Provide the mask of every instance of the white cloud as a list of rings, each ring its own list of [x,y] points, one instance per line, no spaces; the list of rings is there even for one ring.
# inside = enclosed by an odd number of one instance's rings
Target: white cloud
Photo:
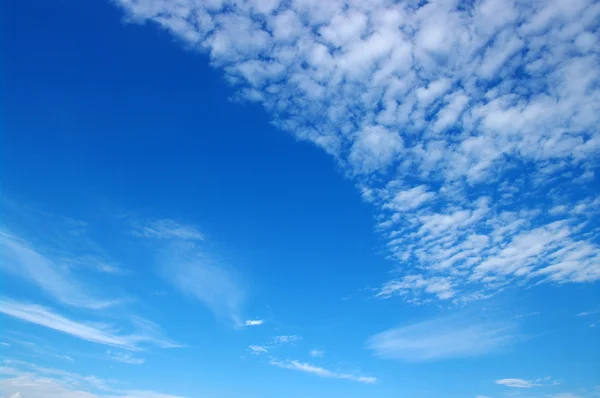
[[[388,298],[394,295],[403,294],[417,290],[422,290],[427,293],[435,294],[439,299],[445,299],[453,297],[455,293],[452,288],[452,279],[447,277],[433,277],[429,279],[425,279],[420,275],[408,275],[399,280],[392,280],[384,284],[376,296],[381,297]]]
[[[316,358],[320,358],[324,357],[324,353],[325,354],[323,350],[314,349],[309,352],[311,356]]]
[[[237,326],[251,326],[246,323],[259,321],[241,321],[240,314],[245,295],[239,276],[233,268],[227,266],[223,260],[203,242],[205,238],[200,235],[194,227],[181,225],[169,220],[161,220],[158,227],[155,222],[134,222],[134,234],[146,238],[161,237],[161,244],[154,245],[156,261],[164,278],[183,293],[202,302],[216,315],[223,318],[228,318]],[[139,225],[152,225],[149,231],[145,227],[140,230]]]
[[[140,365],[144,363],[146,361],[142,358],[138,358],[133,356],[129,353],[123,352],[116,352],[114,353],[108,350],[107,354],[109,358],[118,362],[135,365]]]
[[[245,294],[233,270],[225,267],[210,254],[197,247],[170,247],[161,257],[159,261],[166,279],[183,293],[202,302],[217,316],[231,319],[237,326],[242,324],[239,316]]]
[[[103,309],[120,303],[120,300],[105,300],[90,295],[90,287],[82,285],[75,277],[60,267],[56,260],[51,259],[39,253],[27,242],[5,231],[0,231],[0,269],[24,279],[36,285],[52,297],[64,304],[79,307],[93,309]]]
[[[11,398],[99,398],[103,397],[118,398],[183,398],[173,395],[163,394],[151,391],[136,390],[128,391],[121,391],[109,385],[109,383],[94,376],[85,376],[56,369],[44,368],[23,362],[13,361],[5,361],[2,369],[3,377],[0,381],[0,393]]]
[[[123,275],[128,273],[127,270],[115,263],[94,255],[85,255],[77,257],[63,257],[59,260],[70,267],[79,268],[85,268],[93,270],[100,273],[116,275]]]
[[[278,335],[280,336],[276,336],[272,339],[274,343],[281,344],[292,344],[297,342],[302,339],[301,338],[300,336],[294,335]]]
[[[495,381],[496,384],[502,385],[507,387],[516,388],[528,388],[545,386],[550,385],[555,386],[561,384],[557,381],[552,381],[551,377],[547,376],[547,377],[540,378],[535,380],[526,380],[517,378],[513,378],[501,379]]]
[[[204,240],[204,235],[201,233],[193,226],[180,224],[170,219],[160,219],[162,220],[149,221],[142,223],[134,223],[134,228],[133,233],[140,236],[164,239],[178,239],[194,241],[200,241]]]
[[[306,363],[303,363],[296,360],[290,360],[280,361],[275,359],[271,359],[270,364],[281,368],[295,370],[316,375],[320,377],[326,378],[345,379],[368,384],[374,383],[378,380],[375,377],[363,376],[353,374],[336,372],[320,367]]]
[[[389,202],[383,206],[386,209],[398,211],[404,211],[414,209],[420,207],[424,203],[432,199],[435,195],[432,193],[427,191],[427,187],[421,184],[420,186],[397,192]]]
[[[133,334],[123,334],[116,331],[112,326],[99,323],[85,323],[72,320],[53,312],[46,308],[38,305],[9,300],[0,298],[0,313],[4,314],[17,319],[45,327],[51,329],[91,342],[132,350],[138,350],[140,344],[151,344],[166,348],[169,347],[177,347],[177,345],[156,335],[156,331],[149,331],[147,328],[139,329]]]
[[[137,390],[133,390],[131,391],[121,392],[125,395],[119,395],[110,398],[183,398],[183,397],[149,391]]]
[[[385,168],[393,162],[395,158],[403,149],[403,142],[401,136],[396,132],[390,131],[381,126],[365,126],[357,135],[356,139],[351,147],[349,159],[355,168],[356,172],[363,173],[367,173]]]
[[[258,320],[246,320],[245,323],[246,326],[258,326],[264,324],[264,320],[260,320],[256,319]]]
[[[590,205],[597,193],[591,188],[599,177],[592,172],[598,166],[600,94],[599,42],[593,34],[598,28],[598,9],[595,0],[531,2],[479,0],[467,4],[455,0],[423,3],[380,1],[296,1],[278,3],[223,0],[218,2],[173,2],[166,0],[117,0],[130,19],[138,22],[153,21],[181,39],[184,45],[209,54],[212,64],[221,69],[240,97],[261,103],[278,127],[314,144],[335,157],[345,174],[352,177],[378,211],[378,223],[392,258],[401,265],[401,276],[383,285],[383,291],[399,281],[407,299],[427,295],[456,300],[466,297],[484,297],[509,284],[538,283],[584,283],[600,280],[599,246],[594,238],[598,228],[587,221],[599,209]],[[575,210],[575,198],[586,200],[589,204]],[[405,277],[421,281],[409,287]],[[587,176],[585,183],[568,175]]]
[[[514,378],[510,378],[508,379],[504,379],[496,380],[496,384],[514,388],[530,388],[541,385],[539,384],[538,384],[533,381]]]
[[[596,311],[584,311],[586,312],[581,312],[575,315],[580,317],[592,315],[598,312]]]
[[[264,346],[250,345],[248,348],[253,352],[251,353],[258,355],[258,354],[267,353],[268,351],[269,350],[265,347]]]
[[[398,359],[406,361],[421,361],[459,357],[475,356],[498,350],[514,341],[516,336],[514,325],[506,322],[495,322],[476,319],[463,316],[450,316],[452,317],[438,318],[387,330],[370,337],[367,342],[367,347],[380,357],[390,359]]]

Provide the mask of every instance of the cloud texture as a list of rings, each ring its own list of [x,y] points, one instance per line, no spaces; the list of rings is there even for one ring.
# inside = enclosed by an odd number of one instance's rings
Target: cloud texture
[[[263,104],[275,125],[301,140],[310,141],[336,158],[345,174],[355,181],[364,199],[378,208],[377,227],[399,269],[397,277],[382,284],[379,297],[403,295],[414,301],[435,298],[466,300],[484,296],[516,281],[589,282],[600,279],[600,261],[597,226],[590,222],[600,207],[597,197],[600,97],[599,4],[591,0],[511,1],[500,0],[405,2],[382,0],[246,0],[116,0],[131,22],[152,22],[171,32],[187,48],[204,52],[235,88],[238,97]]]

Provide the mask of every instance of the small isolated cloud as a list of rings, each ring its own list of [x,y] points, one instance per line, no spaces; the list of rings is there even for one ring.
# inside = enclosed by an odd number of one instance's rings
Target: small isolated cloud
[[[281,336],[277,336],[273,337],[273,342],[277,344],[293,344],[301,340],[301,337],[296,335],[279,335]]]
[[[314,349],[310,351],[310,355],[313,357],[317,358],[321,358],[324,357],[324,351],[322,350]]]
[[[108,350],[107,354],[110,359],[120,362],[128,364],[136,365],[140,365],[144,363],[146,361],[142,358],[138,358],[133,356],[129,353],[118,352],[114,353]]]
[[[533,381],[521,379],[513,378],[507,378],[509,379],[505,379],[495,380],[496,384],[502,385],[513,388],[531,388],[536,386],[540,386]]]
[[[193,226],[189,225],[184,225],[168,219],[159,220],[142,222],[143,223],[137,222],[133,224],[134,227],[133,232],[135,235],[153,238],[166,239],[179,239],[193,241],[200,241],[204,240],[204,235]]]
[[[246,320],[245,322],[245,326],[258,326],[264,324],[264,320]]]
[[[495,381],[496,384],[503,385],[507,387],[516,388],[528,388],[544,386],[551,385],[555,386],[561,384],[557,381],[552,381],[551,377],[547,376],[547,377],[540,378],[535,380],[526,380],[517,378],[513,378],[501,379]]]
[[[0,298],[0,313],[23,321],[28,322],[64,333],[83,340],[100,344],[117,347],[129,350],[139,350],[140,344],[150,344],[165,348],[178,347],[178,345],[159,336],[156,324],[154,328],[138,327],[135,333],[129,334],[120,333],[114,326],[105,324],[80,322],[62,316],[43,306]]]
[[[336,372],[317,366],[306,363],[302,363],[296,360],[290,360],[280,361],[275,359],[271,359],[270,364],[281,368],[294,370],[312,374],[325,378],[345,379],[368,384],[374,383],[378,380],[374,377],[371,377],[345,373]]]
[[[515,328],[513,324],[506,322],[496,322],[474,319],[463,316],[454,316],[434,319],[387,330],[377,334],[368,339],[367,346],[378,357],[408,361],[421,361],[482,355],[499,349],[511,343],[515,337]]]
[[[265,347],[263,346],[251,345],[248,347],[252,352],[253,354],[257,355],[268,352],[268,349]]]
[[[477,395],[479,396],[476,396],[476,398],[492,398],[490,397],[481,395]]]

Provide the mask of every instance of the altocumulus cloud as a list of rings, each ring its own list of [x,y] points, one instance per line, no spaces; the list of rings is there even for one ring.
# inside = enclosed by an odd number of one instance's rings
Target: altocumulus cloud
[[[221,70],[241,98],[262,104],[278,127],[316,145],[335,157],[348,177],[353,178],[365,201],[372,203],[378,211],[377,227],[386,240],[389,256],[402,264],[401,274],[381,285],[378,297],[405,296],[413,301],[436,297],[442,300],[467,300],[486,296],[516,281],[587,283],[600,279],[600,251],[596,242],[597,230],[589,221],[600,209],[594,188],[600,143],[598,116],[600,109],[600,50],[598,38],[600,4],[593,0],[561,0],[518,2],[509,0],[441,0],[428,2],[379,0],[282,1],[248,0],[115,0],[125,11],[128,21],[140,23],[150,21],[168,30],[187,47],[209,54],[212,64]],[[187,236],[190,231],[168,229]]]

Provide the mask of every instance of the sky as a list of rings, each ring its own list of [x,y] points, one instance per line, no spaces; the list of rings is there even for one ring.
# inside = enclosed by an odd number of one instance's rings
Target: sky
[[[0,398],[355,398],[503,398],[600,398],[600,3],[592,0],[511,1],[267,0],[50,0],[1,2],[1,43]]]

